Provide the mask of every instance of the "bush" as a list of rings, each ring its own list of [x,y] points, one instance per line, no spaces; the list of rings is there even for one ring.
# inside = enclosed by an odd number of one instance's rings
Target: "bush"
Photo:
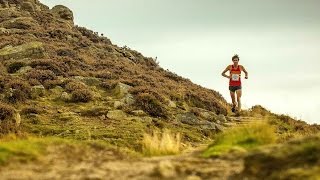
[[[8,120],[9,119],[13,118],[14,112],[14,108],[6,104],[2,103],[0,103],[0,121]]]
[[[55,80],[57,78],[53,71],[49,70],[44,70],[34,69],[32,70],[26,74],[26,78],[29,80],[32,79],[33,83],[38,82],[40,82],[32,85],[36,85],[40,83],[40,84],[44,84],[45,81],[51,80]],[[34,81],[35,80],[37,81]]]
[[[29,84],[21,80],[16,79],[14,80],[10,81],[8,85],[8,88],[12,88],[12,95],[8,97],[9,102],[15,103],[21,101],[23,101],[30,98],[31,96],[31,88]]]
[[[60,75],[65,75],[65,72],[69,72],[70,71],[70,67],[65,63],[60,61],[48,60],[35,60],[30,63],[31,68],[32,67],[38,69],[46,70],[50,70],[55,73],[53,74]]]
[[[149,156],[161,155],[165,155],[178,154],[181,150],[181,138],[179,133],[177,134],[173,134],[167,129],[166,128],[162,134],[158,133],[160,132],[154,131],[151,135],[149,134],[145,134],[143,135],[142,146],[143,154]]]
[[[152,116],[157,117],[162,117],[166,118],[168,117],[168,113],[167,110],[163,104],[159,101],[152,95],[147,93],[140,93],[136,98],[135,105],[142,109],[143,110],[148,113]]]
[[[8,73],[14,73],[18,71],[21,67],[25,66],[25,63],[23,62],[21,62],[17,61],[19,62],[14,62],[8,65],[7,69]]]
[[[71,101],[74,102],[88,102],[92,100],[93,98],[93,94],[90,90],[86,89],[76,89],[78,90],[74,90],[71,94]]]
[[[114,89],[119,82],[120,81],[110,80],[109,81],[105,81],[101,83],[100,84],[101,87],[107,89],[105,90],[109,90]]]
[[[87,86],[83,83],[75,81],[71,81],[67,83],[65,87],[65,89],[67,92],[71,92],[81,89],[87,89]]]
[[[11,132],[15,132],[17,130],[17,126],[15,122],[13,120],[14,115],[15,111],[14,108],[6,104],[0,103],[0,134],[6,134]]]

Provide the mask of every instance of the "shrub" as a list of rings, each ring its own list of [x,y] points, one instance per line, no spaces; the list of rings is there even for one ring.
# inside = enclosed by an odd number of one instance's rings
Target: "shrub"
[[[151,116],[158,117],[162,117],[166,118],[168,117],[168,113],[167,110],[164,105],[152,95],[147,93],[140,93],[136,98],[135,104],[140,108],[151,115]]]
[[[65,72],[69,72],[70,71],[70,67],[65,63],[61,61],[47,60],[35,60],[30,63],[31,68],[32,67],[38,69],[46,70],[50,70],[55,73],[53,74],[60,75],[65,75]]]
[[[26,74],[26,78],[30,80],[30,79],[34,79],[31,81],[38,80],[34,82],[38,82],[41,84],[44,84],[45,81],[51,80],[55,80],[56,78],[56,76],[53,71],[49,70],[44,70],[34,69],[30,71]],[[35,85],[39,83],[37,83],[36,84],[32,84]]]
[[[47,89],[49,89],[54,88],[54,87],[63,85],[63,82],[60,80],[56,80],[58,79],[54,80],[48,80],[44,81],[43,86]]]
[[[150,135],[145,133],[143,136],[142,144],[142,148],[143,154],[148,156],[163,155],[178,154],[181,150],[181,138],[179,133],[175,134],[171,133],[168,129],[165,129],[161,135],[159,132],[155,131]]]
[[[15,132],[17,129],[17,127],[14,121],[13,122],[14,112],[15,112],[14,108],[6,104],[0,103],[0,134],[6,134],[10,132]]]
[[[65,89],[66,91],[71,92],[81,89],[85,89],[88,87],[83,83],[75,81],[71,81],[66,84]]]
[[[12,95],[9,97],[8,98],[9,102],[15,103],[21,101],[23,101],[30,98],[31,96],[31,88],[29,84],[21,80],[16,79],[11,81],[10,81],[8,85],[8,88],[12,88]]]
[[[14,114],[14,108],[6,104],[2,103],[0,103],[0,121],[2,121],[7,120],[12,118]]]
[[[106,89],[109,90],[114,89],[118,83],[120,81],[110,80],[109,81],[105,81],[101,83],[100,84],[101,87]]]
[[[72,50],[68,49],[60,49],[58,50],[57,51],[57,55],[60,56],[64,56],[75,57],[75,54]]]
[[[23,62],[17,61],[19,62],[14,62],[8,65],[7,69],[8,73],[14,73],[18,71],[21,67],[25,66],[25,63]]]
[[[78,90],[74,90],[71,94],[71,101],[74,102],[88,102],[92,100],[93,98],[93,94],[90,90],[86,89],[76,89]]]

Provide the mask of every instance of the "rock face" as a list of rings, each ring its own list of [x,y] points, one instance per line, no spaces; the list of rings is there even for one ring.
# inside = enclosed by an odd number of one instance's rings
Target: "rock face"
[[[1,49],[0,50],[0,60],[16,59],[31,58],[40,58],[44,56],[44,48],[42,43],[40,42],[32,42],[13,47],[11,46],[7,46]]]

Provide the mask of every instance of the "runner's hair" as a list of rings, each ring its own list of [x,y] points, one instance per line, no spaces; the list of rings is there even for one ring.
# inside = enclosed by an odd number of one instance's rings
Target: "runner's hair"
[[[239,58],[237,59],[240,60],[238,55],[236,53],[232,58],[233,61],[235,58]]]

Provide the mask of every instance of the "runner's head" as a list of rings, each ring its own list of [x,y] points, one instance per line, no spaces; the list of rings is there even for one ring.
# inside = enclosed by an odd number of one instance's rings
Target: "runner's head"
[[[232,58],[232,60],[235,66],[236,65],[237,65],[239,61],[239,57],[236,53]]]

